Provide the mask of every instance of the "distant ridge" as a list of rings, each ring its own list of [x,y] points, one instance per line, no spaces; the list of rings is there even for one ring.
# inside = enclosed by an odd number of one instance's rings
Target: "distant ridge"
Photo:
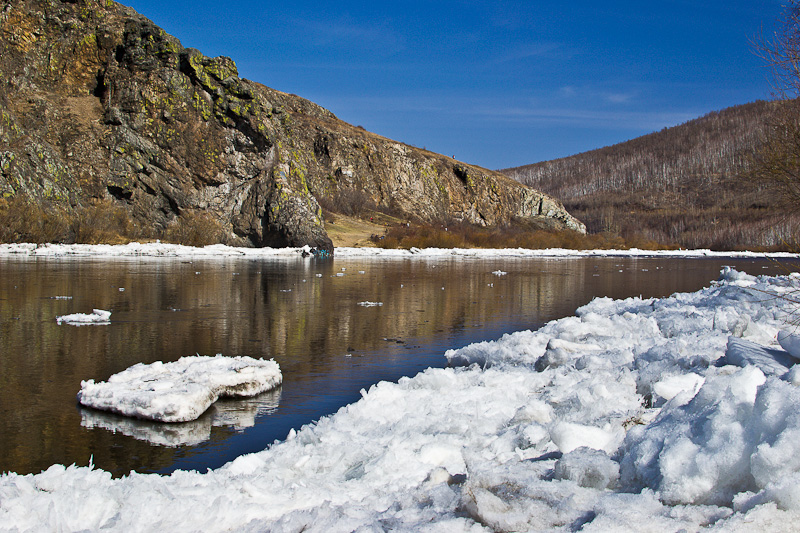
[[[779,246],[791,240],[795,222],[787,218],[778,207],[778,198],[748,177],[752,157],[767,133],[770,117],[776,110],[776,102],[757,101],[714,112],[682,124],[611,146],[560,159],[501,170],[507,175],[559,199],[572,214],[585,222],[590,233],[607,232],[693,248],[729,249]]]

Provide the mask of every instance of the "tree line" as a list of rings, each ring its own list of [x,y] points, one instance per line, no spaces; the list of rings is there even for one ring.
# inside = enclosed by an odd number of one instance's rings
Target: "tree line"
[[[783,247],[792,240],[798,219],[781,206],[781,194],[757,175],[764,144],[772,135],[777,118],[785,113],[784,101],[758,101],[713,112],[694,120],[622,143],[569,157],[503,170],[509,176],[559,199],[571,213],[583,221],[591,233],[612,233],[627,238],[643,238],[661,243],[696,248],[726,249]]]

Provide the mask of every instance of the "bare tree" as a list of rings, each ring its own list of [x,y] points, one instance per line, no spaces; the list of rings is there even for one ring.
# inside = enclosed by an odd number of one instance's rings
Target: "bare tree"
[[[800,0],[786,0],[784,11],[779,28],[770,39],[762,37],[755,44],[756,50],[772,69],[776,94],[784,99],[793,99],[800,96]]]
[[[774,188],[782,198],[785,208],[791,212],[800,213],[800,4],[800,0],[787,0],[779,28],[770,39],[761,38],[756,44],[756,49],[772,69],[775,95],[781,99],[772,117],[762,147],[755,153],[755,164],[752,171],[752,177]]]
[[[771,124],[764,142],[755,154],[752,174],[755,179],[775,189],[782,202],[784,208],[791,212],[800,213],[800,101],[794,99],[781,102]]]

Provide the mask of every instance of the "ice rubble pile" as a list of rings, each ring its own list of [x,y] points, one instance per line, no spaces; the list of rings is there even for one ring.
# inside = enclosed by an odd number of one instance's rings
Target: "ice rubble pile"
[[[278,364],[273,360],[254,359],[249,357],[201,356],[182,357],[175,362],[165,363],[159,361],[149,364],[137,364],[119,373],[112,375],[107,382],[82,381],[78,399],[79,403],[85,406],[117,413],[122,415],[164,422],[183,422],[197,419],[204,412],[221,396],[253,396],[276,387],[282,383],[282,376]]]
[[[260,453],[243,456],[209,473],[177,472],[168,477],[135,474],[114,481],[106,471],[57,465],[38,475],[7,474],[0,479],[0,524],[13,529],[205,530],[336,531],[404,530],[408,531],[563,530],[567,531],[794,530],[800,515],[800,371],[769,361],[779,350],[774,341],[791,304],[768,294],[788,295],[800,278],[756,278],[727,269],[717,283],[705,290],[661,299],[594,300],[571,317],[551,322],[536,332],[520,332],[446,353],[449,359],[469,366],[429,370],[394,384],[382,382],[364,393],[361,400],[297,432]]]
[[[57,324],[60,325],[64,324],[77,325],[87,325],[91,324],[96,325],[106,325],[110,324],[111,311],[97,309],[93,309],[92,313],[78,313],[56,317]]]

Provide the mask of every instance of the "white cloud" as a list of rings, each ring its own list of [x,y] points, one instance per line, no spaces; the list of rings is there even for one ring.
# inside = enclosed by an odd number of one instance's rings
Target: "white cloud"
[[[521,45],[505,51],[502,55],[498,55],[492,63],[499,64],[513,62],[535,57],[548,56],[562,49],[561,45],[557,43],[532,43]]]
[[[559,89],[558,95],[565,98],[571,98],[577,95],[577,91],[578,92],[574,86],[564,86]]]
[[[317,46],[334,46],[338,44],[347,47],[352,47],[353,43],[358,43],[360,47],[366,47],[380,49],[386,52],[396,52],[405,48],[405,38],[388,23],[373,22],[368,24],[357,22],[347,17],[343,17],[337,20],[319,20],[299,19],[294,21],[298,33],[304,36]]]
[[[420,96],[416,95],[396,95],[383,97],[345,98],[323,99],[326,107],[343,117],[351,113],[391,116],[401,113],[411,116],[422,113],[429,118],[439,115],[441,122],[450,122],[455,125],[474,118],[485,122],[504,123],[519,125],[541,126],[565,125],[614,130],[623,129],[635,129],[643,131],[654,131],[682,123],[702,115],[706,111],[689,109],[621,110],[609,108],[599,100],[594,107],[591,101],[585,101],[582,105],[570,106],[555,106],[551,100],[519,102],[503,104],[497,99],[489,98]],[[565,86],[561,91],[571,92],[574,88]]]
[[[605,98],[608,102],[616,104],[627,103],[633,99],[636,94],[629,92],[627,93],[609,93],[605,95]]]

